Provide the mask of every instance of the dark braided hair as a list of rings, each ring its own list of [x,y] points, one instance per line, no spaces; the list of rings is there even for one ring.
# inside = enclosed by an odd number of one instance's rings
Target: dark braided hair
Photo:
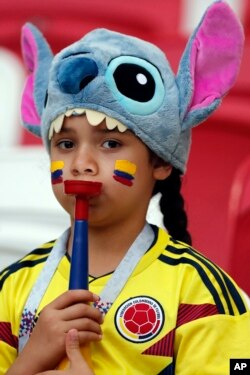
[[[182,182],[181,173],[177,168],[173,168],[171,173],[169,177],[164,180],[158,180],[155,185],[153,192],[153,196],[154,195],[161,192],[161,198],[159,203],[161,211],[163,215],[163,222],[165,227],[173,238],[191,245],[192,243],[191,235],[189,233],[187,229],[187,215],[184,208],[184,200],[181,194],[181,188]]]

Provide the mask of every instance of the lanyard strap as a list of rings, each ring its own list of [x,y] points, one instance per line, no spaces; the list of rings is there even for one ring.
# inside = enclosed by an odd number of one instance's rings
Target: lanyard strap
[[[69,234],[69,229],[63,233],[56,242],[48,258],[45,263],[43,268],[39,275],[37,280],[33,287],[27,300],[22,314],[19,331],[19,344],[18,351],[21,352],[28,340],[33,328],[35,316],[39,305],[47,289],[60,261],[65,254],[66,250],[66,245]],[[138,263],[147,250],[150,248],[154,239],[154,232],[148,223],[146,223],[143,229],[137,237],[127,252],[125,256],[112,275],[103,289],[100,295],[100,301],[94,305],[104,314],[106,314],[121,291]]]
[[[100,299],[95,305],[104,315],[106,314],[118,296],[133,272],[136,266],[145,253],[150,247],[154,239],[154,233],[150,225],[146,223],[143,229],[137,237],[118,266],[104,287],[100,294]]]
[[[55,272],[60,261],[65,254],[66,244],[69,234],[69,228],[59,237],[54,246],[44,265],[30,293],[25,305],[22,315],[19,330],[19,338],[18,349],[19,353],[21,352],[27,342],[32,331],[33,327],[37,309],[40,303]]]

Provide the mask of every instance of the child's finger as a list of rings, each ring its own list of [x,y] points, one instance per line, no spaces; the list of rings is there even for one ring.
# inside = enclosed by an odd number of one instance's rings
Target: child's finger
[[[81,318],[83,319],[79,319],[68,322],[65,322],[64,327],[64,332],[68,332],[70,329],[75,328],[79,333],[81,332],[82,333],[89,332],[97,335],[101,335],[102,333],[101,326],[97,323],[91,319],[87,318]]]
[[[80,347],[78,332],[76,329],[72,329],[67,333],[66,340],[66,351],[68,358],[70,362],[70,367],[72,370],[77,369],[81,369],[81,372],[85,375],[92,375],[93,373],[86,362],[81,352]]]
[[[103,318],[101,312],[96,308],[85,303],[81,303],[77,303],[65,308],[63,311],[63,315],[62,316],[63,320],[67,321],[68,320],[76,320],[76,319],[85,317],[97,322],[100,324],[103,322]],[[73,327],[76,328],[78,327]]]
[[[65,292],[57,298],[52,302],[51,302],[50,306],[56,309],[60,310],[72,305],[73,304],[84,302],[95,302],[99,300],[99,297],[87,290],[71,290]]]
[[[70,359],[71,364],[82,359],[80,348],[78,332],[76,329],[72,329],[67,333],[66,338],[66,351],[69,361]]]

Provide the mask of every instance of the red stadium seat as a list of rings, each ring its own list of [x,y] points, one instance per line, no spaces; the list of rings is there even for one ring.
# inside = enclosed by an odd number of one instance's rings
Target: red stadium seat
[[[235,175],[231,190],[229,204],[228,227],[229,270],[230,275],[234,278],[243,290],[250,296],[250,154],[239,167]]]

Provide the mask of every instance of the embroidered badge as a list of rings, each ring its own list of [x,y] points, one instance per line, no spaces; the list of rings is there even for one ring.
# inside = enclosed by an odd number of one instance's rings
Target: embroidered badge
[[[157,301],[150,297],[144,296],[139,296],[130,299],[123,303],[119,308],[116,313],[115,319],[116,327],[118,331],[122,336],[128,340],[136,343],[145,342],[150,340],[158,334],[161,330],[163,326],[164,322],[164,314],[163,310],[161,306]]]

